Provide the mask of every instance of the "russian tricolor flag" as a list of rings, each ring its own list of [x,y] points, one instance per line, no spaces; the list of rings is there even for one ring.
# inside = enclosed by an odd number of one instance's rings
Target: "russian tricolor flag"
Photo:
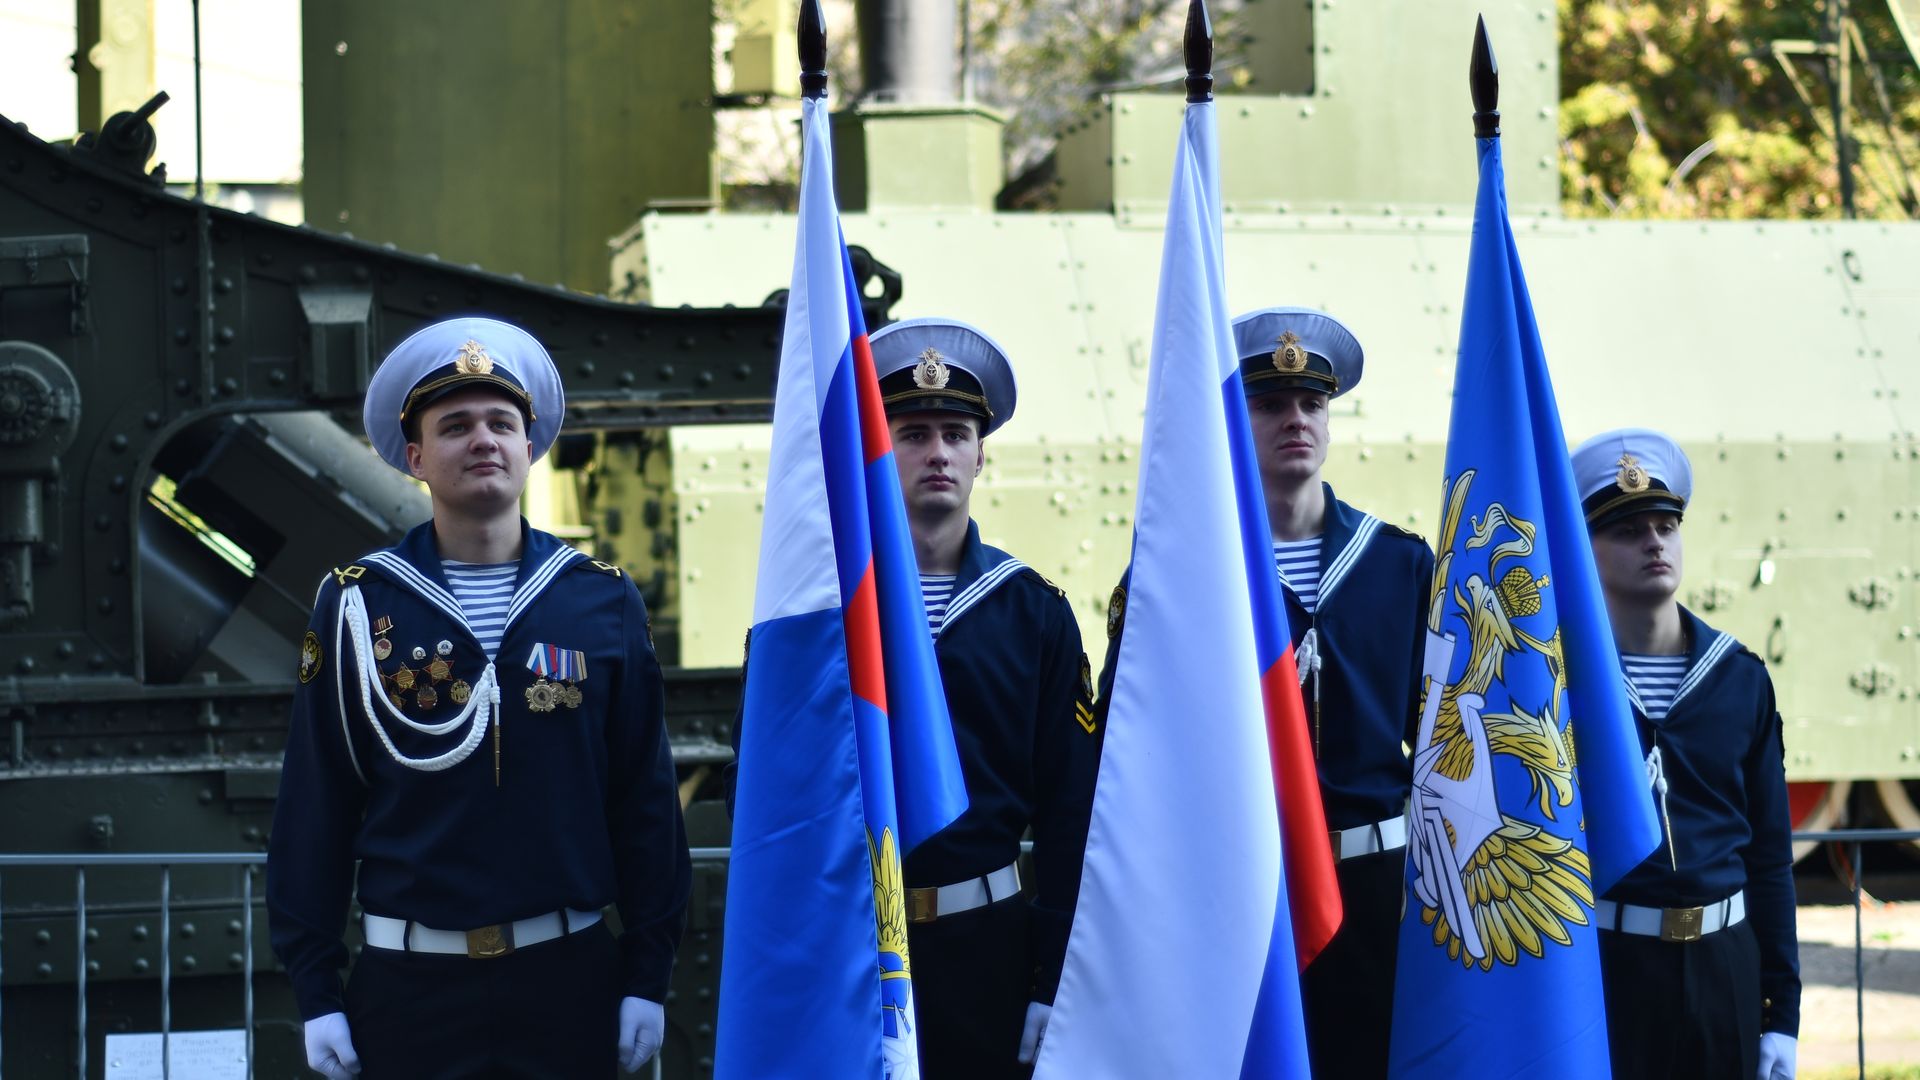
[[[928,630],[887,425],[832,190],[828,111],[824,98],[803,100],[804,151],[797,242],[779,375],[742,726],[727,905],[716,1072],[719,1077],[911,1078],[918,1067],[900,863],[903,854],[965,812],[967,798]]]
[[[1154,332],[1129,590],[1077,910],[1055,1006],[1036,1070],[1036,1078],[1308,1076],[1297,972],[1338,926],[1339,902],[1241,386],[1224,282],[1214,104],[1188,104],[1175,158]],[[1289,877],[1299,872],[1307,889],[1305,918],[1290,902]]]

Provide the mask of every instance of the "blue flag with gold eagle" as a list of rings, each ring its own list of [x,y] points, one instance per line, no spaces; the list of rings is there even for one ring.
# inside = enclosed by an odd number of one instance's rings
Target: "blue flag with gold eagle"
[[[1605,1077],[1610,1073],[1593,908],[1598,895],[1656,849],[1659,834],[1543,350],[1508,218],[1498,137],[1478,139],[1479,182],[1450,426],[1436,570],[1429,602],[1423,707],[1414,754],[1405,909],[1400,927],[1390,1070],[1397,1077]]]

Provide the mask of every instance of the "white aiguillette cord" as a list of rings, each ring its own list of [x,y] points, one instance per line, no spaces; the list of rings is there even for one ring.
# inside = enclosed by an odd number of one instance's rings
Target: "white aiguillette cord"
[[[344,588],[340,616],[349,631],[363,677],[359,680],[360,698],[368,722],[392,759],[399,764],[419,771],[434,772],[446,770],[468,758],[484,739],[490,723],[497,729],[500,721],[500,697],[495,669],[491,661],[475,683],[468,703],[455,717],[443,723],[429,725],[416,722],[396,708],[383,690],[374,685],[381,677],[371,646],[372,639],[365,604],[357,584]],[[375,714],[375,704],[389,717],[424,735],[440,735],[453,731],[465,723],[470,726],[461,743],[445,753],[429,758],[411,758],[400,752]]]

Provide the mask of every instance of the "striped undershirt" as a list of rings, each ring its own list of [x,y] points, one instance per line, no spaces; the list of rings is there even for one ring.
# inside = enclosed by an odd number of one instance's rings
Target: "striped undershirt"
[[[931,633],[938,635],[944,623],[957,575],[933,575],[921,574],[920,579],[926,613]]]
[[[1671,656],[1659,656],[1621,653],[1621,657],[1628,681],[1638,695],[1649,720],[1663,720],[1671,707],[1679,686],[1687,674],[1689,658],[1685,655]]]
[[[1320,561],[1321,538],[1317,536],[1308,539],[1289,541],[1274,541],[1273,546],[1275,565],[1283,584],[1290,590],[1307,613],[1316,613],[1322,571]]]
[[[442,566],[449,585],[475,637],[490,661],[494,659],[498,651],[517,577],[518,563],[482,564],[443,560]]]

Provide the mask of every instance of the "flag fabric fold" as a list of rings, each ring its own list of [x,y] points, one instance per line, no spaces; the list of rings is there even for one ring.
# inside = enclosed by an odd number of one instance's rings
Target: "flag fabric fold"
[[[716,1062],[719,1077],[912,1077],[918,1072],[901,860],[908,850],[964,813],[967,798],[919,590],[918,574],[856,288],[833,198],[827,104],[822,98],[803,101],[804,154],[795,258],[775,401],[773,435],[741,727]]]
[[[1414,759],[1406,903],[1398,954],[1390,1071],[1397,1077],[1605,1077],[1610,1072],[1593,905],[1600,892],[1656,848],[1657,827],[1544,354],[1508,218],[1498,138],[1482,138],[1478,148],[1480,173],[1449,435],[1434,587],[1428,612],[1425,695]]]
[[[1132,567],[1079,899],[1058,994],[1035,1074],[1039,1078],[1207,1076],[1307,1076],[1293,937],[1262,674],[1292,668],[1284,649],[1263,663],[1285,627],[1255,632],[1252,572],[1234,463],[1250,449],[1224,286],[1212,103],[1188,104],[1175,156],[1149,376]],[[1262,580],[1274,580],[1269,540],[1262,534]]]

